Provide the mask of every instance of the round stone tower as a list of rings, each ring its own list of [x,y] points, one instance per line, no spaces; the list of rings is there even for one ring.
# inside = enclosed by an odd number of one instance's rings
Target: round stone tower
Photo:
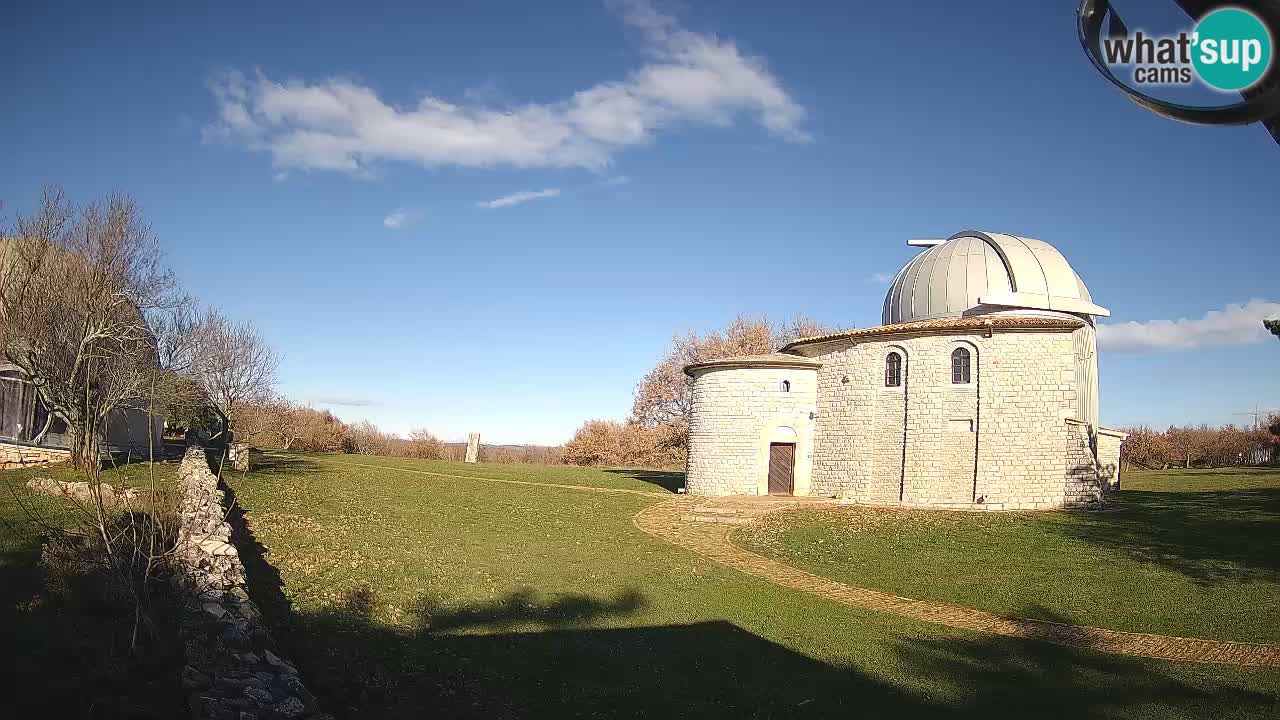
[[[795,355],[777,353],[728,358],[689,365],[684,371],[693,378],[692,403],[686,482],[690,494],[723,495],[809,494],[813,452],[813,435],[817,398],[817,372],[822,362]]]

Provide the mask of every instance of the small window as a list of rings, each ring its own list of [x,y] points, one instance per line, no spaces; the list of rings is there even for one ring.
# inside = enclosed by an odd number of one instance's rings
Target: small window
[[[964,348],[956,348],[951,355],[952,379],[953,384],[966,384],[970,383],[971,374],[970,367],[970,353],[968,349]]]
[[[900,354],[893,352],[888,355],[886,360],[885,377],[885,387],[897,387],[901,386],[901,367],[902,359]]]
[[[791,388],[791,384],[789,380],[782,380],[782,392],[790,392]]]

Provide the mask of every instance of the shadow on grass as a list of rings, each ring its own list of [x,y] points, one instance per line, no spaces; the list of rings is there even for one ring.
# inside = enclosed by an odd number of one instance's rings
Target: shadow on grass
[[[621,468],[605,468],[605,472],[613,474],[630,479],[638,480],[659,486],[673,493],[685,485],[685,473],[677,471]]]
[[[964,717],[1193,716],[1267,717],[1277,698],[1239,685],[1234,675],[1208,667],[1201,672],[1173,674],[1186,666],[1082,652],[1058,646],[994,636],[901,637],[888,650],[890,656],[879,673],[817,660],[725,621],[638,627],[599,627],[622,624],[648,607],[649,600],[638,589],[601,597],[574,595],[542,598],[534,590],[522,590],[495,601],[447,607],[423,598],[409,612],[409,622],[392,626],[379,620],[381,603],[376,589],[362,586],[319,613],[296,613],[281,589],[281,579],[236,510],[231,517],[253,596],[272,626],[285,653],[296,662],[326,711],[345,718],[482,717],[486,718],[567,717]],[[1052,619],[1052,612],[1032,607],[1024,612]]]
[[[1055,529],[1075,540],[1122,551],[1139,561],[1158,564],[1181,573],[1198,583],[1207,584],[1230,582],[1280,579],[1280,488],[1195,492],[1174,492],[1139,490],[1122,490],[1109,497],[1106,512],[1082,513],[1071,522],[1055,524]]]
[[[41,565],[41,536],[32,533],[18,542],[14,537],[0,538],[7,547],[0,555],[0,676],[7,687],[0,716],[16,718],[85,718],[99,720],[170,719],[181,713],[184,704],[177,678],[182,664],[182,648],[178,642],[175,613],[161,587],[155,588],[150,608],[158,633],[139,632],[137,654],[129,650],[134,621],[132,607],[115,592],[106,590],[103,573],[62,571],[52,583]]]

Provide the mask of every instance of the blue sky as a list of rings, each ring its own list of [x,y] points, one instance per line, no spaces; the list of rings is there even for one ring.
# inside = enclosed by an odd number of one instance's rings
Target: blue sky
[[[1094,72],[1075,39],[1073,3],[998,2],[982,12],[965,3],[895,4],[868,15],[830,3],[704,2],[653,6],[586,1],[560,3],[219,3],[213,6],[32,3],[15,8],[0,29],[0,194],[10,215],[30,207],[42,182],[60,182],[78,200],[122,188],[140,200],[175,269],[195,295],[257,325],[284,356],[280,388],[292,397],[401,432],[420,426],[452,439],[474,430],[497,442],[562,442],[585,418],[626,416],[636,380],[661,356],[674,332],[723,326],[739,313],[780,319],[802,312],[839,327],[878,325],[884,281],[914,254],[903,241],[975,228],[1038,237],[1059,246],[1118,323],[1147,323],[1112,332],[1101,356],[1103,424],[1247,421],[1233,412],[1280,405],[1280,342],[1255,331],[1265,303],[1209,314],[1254,300],[1276,303],[1280,224],[1275,177],[1280,150],[1260,127],[1204,128],[1167,121],[1131,105]]]

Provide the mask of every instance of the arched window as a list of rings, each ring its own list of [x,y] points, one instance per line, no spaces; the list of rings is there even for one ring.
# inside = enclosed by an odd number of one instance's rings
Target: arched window
[[[896,352],[892,352],[887,356],[885,372],[885,387],[897,387],[901,386],[901,369],[902,359],[900,354]]]
[[[789,380],[782,380],[782,392],[790,392],[791,384]]]
[[[952,380],[953,384],[969,384],[971,379],[970,361],[971,357],[968,349],[961,347],[955,349],[951,355]]]

